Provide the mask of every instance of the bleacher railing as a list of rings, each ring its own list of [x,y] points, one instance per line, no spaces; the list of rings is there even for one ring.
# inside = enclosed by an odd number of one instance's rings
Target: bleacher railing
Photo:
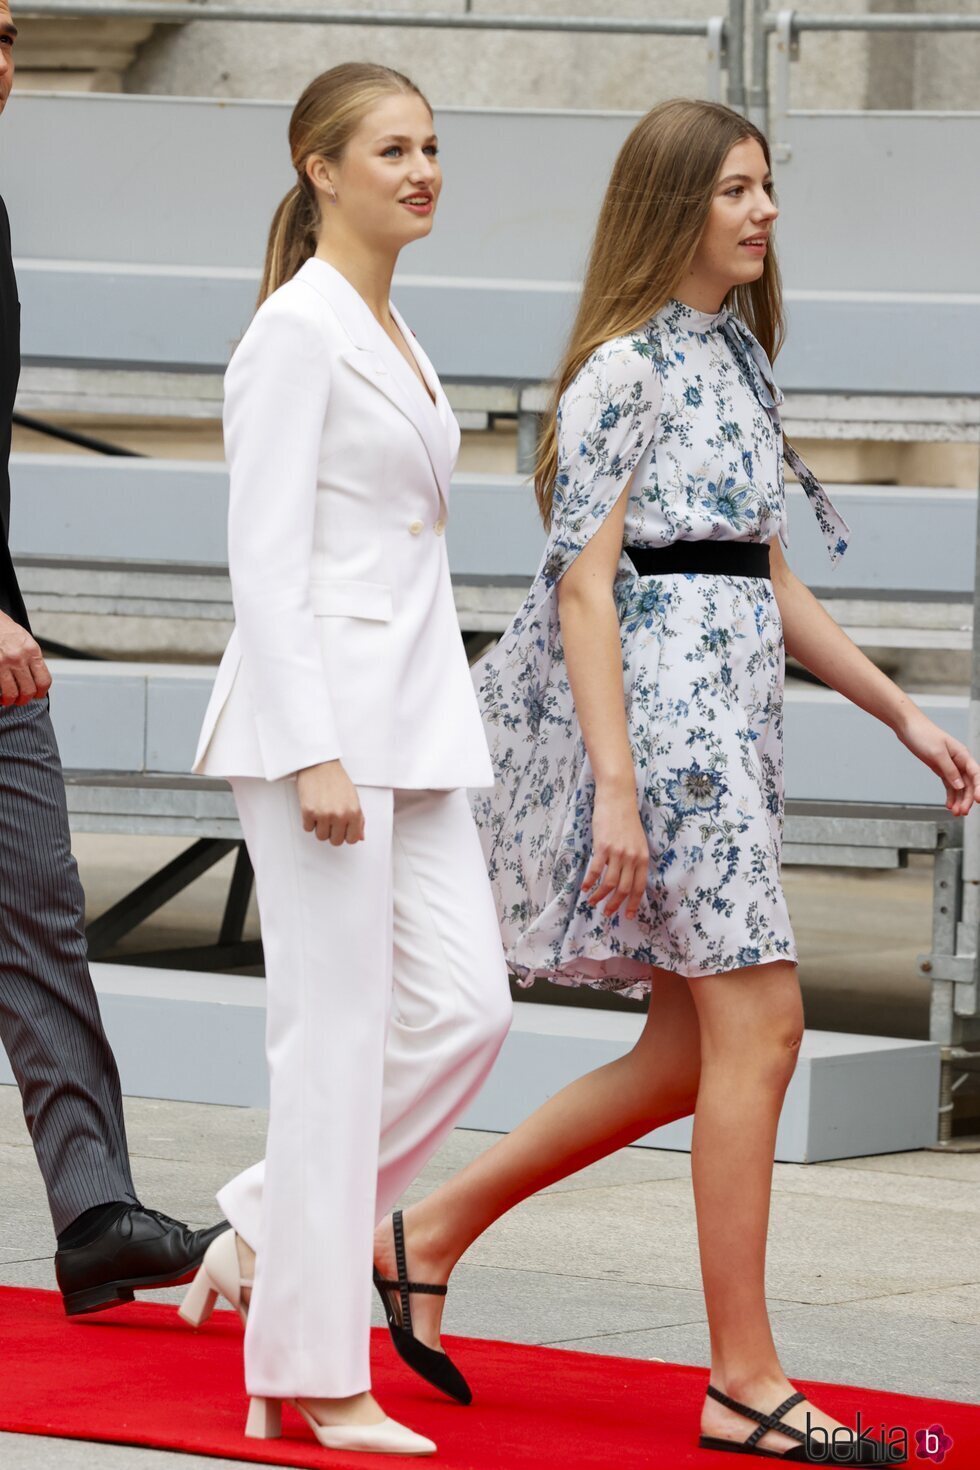
[[[727,93],[744,99],[744,0],[731,0],[731,17],[718,15],[706,19],[541,15],[478,14],[467,8],[461,11],[313,10],[309,8],[277,8],[188,0],[153,4],[143,0],[36,0],[18,7],[18,16],[27,18],[100,19],[140,19],[162,24],[182,24],[199,21],[362,26],[536,33],[540,32],[603,35],[657,35],[702,38],[706,46],[706,98],[726,101],[723,71],[731,69]]]
[[[782,138],[782,125],[789,111],[792,64],[799,60],[802,34],[855,32],[871,34],[900,33],[911,35],[965,33],[980,33],[980,13],[920,14],[898,13],[861,14],[803,14],[790,8],[775,12],[769,11],[766,0],[751,0],[751,16],[749,40],[750,76],[748,91],[748,115],[758,126],[767,130],[776,160],[786,161],[788,148]],[[777,36],[775,80],[771,76],[769,37]]]

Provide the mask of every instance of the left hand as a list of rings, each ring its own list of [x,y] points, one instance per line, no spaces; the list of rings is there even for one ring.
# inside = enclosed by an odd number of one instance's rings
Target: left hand
[[[894,732],[911,752],[940,777],[946,789],[946,806],[955,816],[965,816],[975,802],[980,802],[980,766],[964,745],[939,727],[919,709],[914,709]]]

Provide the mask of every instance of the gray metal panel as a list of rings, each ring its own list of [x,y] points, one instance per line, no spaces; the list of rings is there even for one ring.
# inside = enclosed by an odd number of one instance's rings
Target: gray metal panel
[[[795,484],[788,487],[789,546],[786,557],[801,580],[839,596],[849,589],[871,592],[895,591],[972,595],[977,497],[975,492],[912,487],[828,486],[829,492],[850,526],[852,534],[848,551],[835,565],[831,563],[815,517],[802,489]]]
[[[258,979],[94,963],[92,970],[104,1022],[118,1063],[124,1094],[253,1107],[268,1106],[267,1073],[264,1058],[264,983]],[[938,1047],[925,1043],[806,1030],[781,1112],[775,1147],[777,1161],[800,1163],[923,1147],[935,1137]],[[642,1027],[642,1017],[518,1003],[513,1026],[484,1087],[460,1126],[506,1132],[569,1081],[627,1052]],[[638,1140],[639,1146],[690,1149],[691,1119],[681,1119]],[[0,1084],[13,1081],[5,1055],[0,1051]]]
[[[939,1045],[931,1043],[912,1044],[897,1052],[886,1047],[865,1047],[859,1057],[831,1052],[811,1059],[808,1158],[812,1161],[927,1148],[936,1143],[938,1132],[938,1100],[941,1062]]]
[[[932,488],[828,485],[829,492],[852,529],[850,549],[835,566],[831,562],[810,504],[799,485],[787,485],[789,512],[789,562],[802,581],[838,597],[853,589],[863,593],[910,592],[972,595],[974,576],[974,531],[977,509],[975,492]],[[448,537],[453,574],[460,580],[473,576],[532,577],[537,569],[545,539],[535,508],[532,487],[520,477],[462,475],[454,479]]]
[[[291,103],[131,96],[15,93],[6,111],[0,141],[0,169],[18,256],[92,261],[259,268],[273,209],[294,181],[286,143]],[[633,114],[444,108],[436,116],[445,179],[436,232],[403,257],[403,270],[425,275],[508,277],[561,281],[578,279],[613,158],[636,118]],[[59,189],[38,189],[37,179],[59,178]]]
[[[16,261],[22,312],[22,350],[25,360],[76,365],[95,364],[114,366],[186,368],[212,372],[224,369],[253,312],[259,277],[239,277],[226,272],[172,274],[163,269],[120,272],[112,267],[84,268],[71,263],[43,266],[28,260]]]
[[[36,360],[222,367],[249,319],[271,211],[291,181],[285,146],[287,104],[147,97],[15,95],[0,135],[0,163],[22,281],[25,358]],[[785,278],[800,294],[789,299],[792,334],[778,370],[784,387],[875,392],[980,393],[980,301],[930,294],[978,291],[971,249],[979,233],[977,191],[970,186],[980,130],[978,118],[895,114],[797,115],[790,120],[794,153],[777,174],[784,205],[780,236]],[[437,230],[405,256],[395,295],[444,376],[531,381],[551,376],[561,350],[610,163],[634,115],[446,109],[438,117],[447,180]],[[248,159],[249,188],[242,189],[234,159]],[[62,178],[59,191],[37,189],[38,177]],[[60,261],[66,273],[39,270],[37,261]],[[913,293],[908,299],[888,299],[888,291]],[[105,271],[110,262],[138,269]]]
[[[28,362],[223,370],[252,315],[259,278],[222,272],[82,269],[69,262],[55,268],[20,259],[18,270],[23,311],[23,353]],[[789,339],[778,365],[778,380],[785,389],[864,393],[972,394],[980,392],[980,298],[969,301],[901,300],[883,301],[831,292],[822,298],[788,296]],[[552,377],[572,321],[579,288],[571,283],[440,278],[396,280],[394,297],[445,380],[501,379],[510,382],[538,382]]]
[[[883,812],[878,808],[844,805],[831,801],[828,810],[800,809],[794,805],[785,817],[784,842],[803,846],[818,845],[829,846],[856,844],[878,850],[896,849],[923,852],[934,852],[943,844],[954,843],[962,833],[962,826],[942,807],[920,810],[917,815],[901,814],[893,808]]]
[[[122,673],[102,672],[52,660],[53,681],[50,693],[50,707],[62,761],[65,766],[88,769],[144,770],[144,756],[146,682],[136,668]]]
[[[228,476],[222,463],[128,459],[108,459],[24,453],[11,457],[11,480],[14,511],[10,532],[13,556],[62,557],[75,563],[93,560],[173,562],[185,567],[226,565]]]
[[[546,537],[537,509],[532,486],[521,476],[455,475],[452,484],[450,515],[446,534],[450,564],[454,577],[526,578],[529,583],[540,561]]]
[[[89,261],[259,267],[273,211],[294,180],[286,139],[290,104],[268,102],[108,95],[86,96],[14,91],[0,130],[0,175],[11,221],[14,255]],[[39,187],[39,180],[55,180],[59,187]]]
[[[95,459],[18,453],[10,460],[15,511],[11,530],[13,555],[24,558],[65,558],[68,563],[131,561],[173,563],[175,567],[226,566],[227,471],[221,463]],[[835,568],[831,565],[813,514],[800,487],[789,485],[791,565],[804,581],[839,595],[847,590],[971,594],[973,583],[975,492],[908,487],[830,486],[830,492],[853,529],[851,548]],[[530,485],[519,476],[460,474],[454,477],[448,539],[451,566],[455,578],[532,578],[545,541]]]
[[[789,1085],[779,1119],[774,1157],[780,1161],[804,1163],[925,1147],[936,1139],[939,1047],[929,1042],[806,1030],[797,1066]],[[487,1083],[463,1120],[464,1126],[504,1131],[516,1126],[531,1110],[585,1071],[624,1054],[640,1029],[642,1018],[615,1015],[620,1027],[609,1026],[609,1014],[565,1009],[556,1021],[540,1014],[557,1008],[518,1004],[513,1027]],[[640,1146],[690,1150],[693,1119],[687,1117],[663,1126],[637,1140]]]
[[[177,274],[144,268],[123,273],[111,267],[85,269],[67,261],[54,267],[19,258],[17,266],[22,308],[22,344],[25,360],[34,362],[193,369],[208,372],[223,370],[253,314],[259,276],[189,270]],[[551,376],[574,310],[578,287],[529,282],[454,281],[397,281],[393,296],[444,378],[536,381]]]
[[[17,255],[91,261],[258,268],[274,206],[292,183],[286,140],[290,103],[217,99],[14,93],[0,135],[0,163]],[[775,169],[781,205],[780,250],[790,284],[816,289],[977,292],[974,243],[980,234],[980,199],[970,185],[980,144],[980,116],[919,113],[796,113],[786,119],[792,157]],[[437,116],[445,178],[438,229],[404,258],[404,270],[427,275],[577,281],[613,159],[636,118],[636,114],[445,108]],[[37,179],[60,179],[59,190],[38,190]],[[248,188],[243,188],[237,160],[248,165]]]
[[[898,849],[879,848],[842,844],[801,843],[783,842],[781,857],[783,866],[799,865],[810,866],[853,867],[884,870],[896,869],[901,865]]]
[[[521,111],[500,109],[439,109],[436,117],[445,181],[436,230],[402,257],[401,272],[436,276],[511,277],[536,282],[580,281],[613,161],[639,115],[627,113]]]
[[[791,690],[786,692],[784,729],[787,796],[812,800],[930,804],[943,801],[943,788],[937,778],[900,743],[890,729],[860,709],[827,690]],[[968,701],[965,696],[918,694],[915,701],[938,723],[963,742],[968,739]]]
[[[980,191],[976,186],[977,159],[980,154],[980,114],[902,113],[889,112],[827,113],[798,111],[785,118],[784,133],[792,156],[774,167],[781,211],[778,227],[778,243],[785,280],[798,287],[876,292],[978,292],[979,288],[976,241],[980,238]],[[920,350],[919,340],[909,337],[904,350],[911,357]]]
[[[186,772],[190,768],[200,732],[206,700],[202,700],[202,682],[199,676],[185,678],[147,679],[146,711],[145,770],[152,772]],[[209,676],[204,682],[204,694],[209,693],[211,680]]]
[[[142,664],[98,665],[85,668],[55,660],[52,711],[67,766],[78,769],[184,773],[189,770],[215,671]],[[785,715],[787,794],[792,797],[815,800],[929,804],[941,800],[940,783],[896,739],[892,732],[861,710],[828,691],[791,688],[787,693]],[[931,716],[961,740],[967,739],[968,700],[961,696],[922,695],[917,701]]]
[[[236,839],[242,836],[231,790],[224,782],[210,782],[203,778],[125,776],[121,778],[81,777],[69,769],[66,773],[66,795],[71,826],[74,831],[213,837]]]
[[[159,834],[228,837],[241,836],[232,794],[225,781],[205,777],[116,773],[89,773],[66,769],[67,802],[73,828],[80,831],[155,832]],[[789,862],[788,850],[799,846],[823,863],[828,853],[847,858],[845,865],[859,866],[882,855],[891,866],[898,850],[937,853],[937,862],[962,836],[962,826],[941,808],[874,807],[837,803],[809,804],[801,811],[798,802],[792,802],[785,820],[783,858]]]
[[[969,299],[894,298],[889,300],[831,290],[822,298],[787,293],[788,338],[786,348],[779,356],[776,377],[785,390],[883,393],[980,394],[980,295]],[[805,271],[796,268],[788,278],[802,287],[809,282]],[[939,281],[930,276],[928,284],[939,285]]]

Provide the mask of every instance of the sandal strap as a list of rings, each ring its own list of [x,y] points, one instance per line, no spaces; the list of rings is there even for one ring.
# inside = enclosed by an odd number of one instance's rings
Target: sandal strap
[[[745,1446],[750,1447],[754,1446],[768,1430],[773,1429],[805,1445],[807,1441],[807,1434],[791,1425],[782,1423],[782,1416],[792,1407],[805,1400],[805,1394],[800,1391],[796,1391],[771,1413],[765,1414],[735,1400],[709,1384],[707,1388],[707,1394],[739,1414],[757,1422],[758,1426],[744,1442]]]
[[[401,1327],[413,1336],[410,1297],[410,1293],[404,1235],[403,1212],[397,1208],[393,1213],[392,1218],[397,1274],[397,1286],[400,1296],[402,1318]]]
[[[407,1285],[410,1293],[431,1294],[445,1296],[448,1292],[448,1286],[425,1283],[416,1283],[409,1281]],[[391,1290],[400,1290],[401,1282],[379,1277],[377,1279],[377,1286]]]

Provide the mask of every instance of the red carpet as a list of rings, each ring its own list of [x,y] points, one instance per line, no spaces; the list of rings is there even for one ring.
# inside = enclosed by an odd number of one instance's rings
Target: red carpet
[[[292,1411],[286,1410],[285,1439],[269,1442],[245,1440],[242,1433],[246,1409],[241,1372],[241,1326],[233,1313],[221,1311],[197,1334],[179,1321],[172,1306],[132,1305],[69,1322],[56,1293],[0,1287],[0,1430],[115,1442],[322,1470],[373,1470],[408,1462],[383,1456],[347,1455],[321,1450]],[[382,1332],[374,1333],[375,1386],[386,1411],[436,1440],[440,1452],[430,1463],[456,1470],[640,1470],[672,1470],[686,1466],[732,1470],[732,1456],[697,1449],[697,1420],[707,1378],[706,1369],[469,1339],[446,1339],[476,1392],[469,1409],[441,1400],[399,1363]],[[846,1424],[860,1411],[863,1427],[903,1424],[909,1433],[911,1466],[939,1463],[916,1457],[915,1430],[938,1423],[954,1442],[942,1462],[954,1470],[975,1470],[980,1464],[980,1410],[978,1406],[799,1381],[799,1385]]]

